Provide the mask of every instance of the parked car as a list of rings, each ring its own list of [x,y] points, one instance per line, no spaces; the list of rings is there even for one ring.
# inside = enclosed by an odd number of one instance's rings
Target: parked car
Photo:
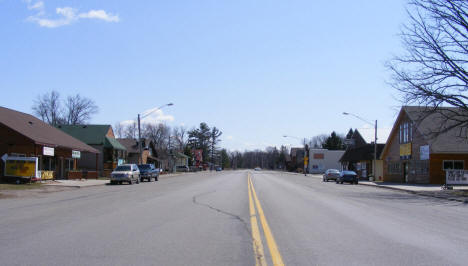
[[[323,175],[323,180],[324,182],[328,182],[330,180],[336,180],[340,175],[340,171],[336,169],[327,169]]]
[[[140,180],[142,181],[146,179],[149,183],[154,178],[155,181],[158,181],[159,174],[159,170],[156,170],[156,169],[153,164],[141,164],[143,165],[138,165],[138,167],[140,171]]]
[[[122,184],[122,182],[128,182],[131,186],[134,182],[138,184],[140,181],[140,172],[138,166],[135,164],[122,164],[124,165],[117,166],[117,168],[111,173],[110,182],[111,184],[115,184],[117,183]]]
[[[222,171],[222,168],[220,167],[216,167],[216,171]]]
[[[340,174],[340,175],[336,180],[337,185],[339,183],[343,184],[344,182],[348,182],[352,184],[358,184],[358,178],[357,174],[353,171],[342,171]]]
[[[259,167],[254,168],[255,171],[259,171],[263,170]]]
[[[184,165],[185,166],[177,166],[176,169],[177,172],[188,172],[190,171],[189,167]]]

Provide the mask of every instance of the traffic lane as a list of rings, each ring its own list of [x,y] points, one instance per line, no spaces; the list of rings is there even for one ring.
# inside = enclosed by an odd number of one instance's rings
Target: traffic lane
[[[254,261],[251,238],[248,229],[248,198],[245,172],[223,172],[221,173],[200,173],[169,180],[165,185],[162,181],[131,186],[113,186],[75,191],[73,196],[60,194],[50,194],[51,198],[44,199],[37,205],[20,204],[17,208],[9,209],[9,220],[0,220],[0,226],[10,228],[0,234],[2,264],[41,265],[80,265],[84,264],[101,265],[252,265]]]
[[[445,235],[442,231],[447,228],[443,217],[446,213],[457,219],[456,224],[466,220],[466,207],[446,205],[451,209],[440,214],[441,219],[434,219],[435,213],[445,208],[434,208],[421,202],[413,205],[411,200],[406,203],[379,198],[359,199],[360,194],[372,193],[371,188],[353,185],[339,185],[328,183],[322,183],[320,179],[295,175],[266,172],[254,172],[253,181],[285,263],[295,265],[419,265],[456,265],[468,258],[460,247],[468,245],[466,237],[468,232],[465,225],[449,229],[450,233]],[[454,212],[463,212],[457,216],[453,216]],[[419,208],[430,208],[422,211]]]

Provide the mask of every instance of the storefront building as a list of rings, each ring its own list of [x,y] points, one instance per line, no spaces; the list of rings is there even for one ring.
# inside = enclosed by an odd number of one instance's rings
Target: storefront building
[[[441,110],[434,112],[425,107],[404,106],[400,111],[381,156],[384,163],[384,181],[391,182],[432,184],[444,184],[446,175],[445,171],[455,169],[462,170],[467,169],[468,163],[468,144],[465,137],[461,136],[462,128],[456,127],[448,129],[443,125],[447,125],[444,112],[450,112],[451,108],[441,108]]]
[[[57,128],[92,147],[100,152],[98,157],[97,168],[100,176],[110,176],[110,173],[120,164],[126,162],[127,158],[127,153],[126,148],[119,143],[115,138],[112,127],[109,125],[59,125]],[[93,165],[95,162],[93,158],[85,155],[81,161],[79,166],[85,169],[89,169],[94,167]]]
[[[4,159],[10,157],[38,157],[38,166],[42,179],[61,179],[68,178],[75,171],[79,170],[79,164],[83,155],[86,154],[94,159],[94,167],[89,170],[96,171],[96,159],[99,151],[72,137],[53,127],[31,115],[6,108],[0,106],[0,156],[5,156]],[[15,178],[6,176],[4,172],[5,165],[5,160],[1,160],[1,166],[0,170],[2,178],[8,179]]]

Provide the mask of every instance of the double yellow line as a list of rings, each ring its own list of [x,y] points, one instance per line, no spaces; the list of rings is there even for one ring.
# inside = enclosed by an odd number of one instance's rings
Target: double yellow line
[[[263,266],[267,265],[263,247],[262,241],[258,224],[257,217],[256,208],[262,227],[268,248],[272,258],[273,265],[284,265],[282,258],[280,254],[272,233],[265,217],[263,210],[259,201],[252,182],[250,173],[248,173],[249,206],[250,212],[253,246],[257,266]]]

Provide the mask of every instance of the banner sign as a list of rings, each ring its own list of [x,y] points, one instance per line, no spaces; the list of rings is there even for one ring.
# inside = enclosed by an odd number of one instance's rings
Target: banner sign
[[[39,178],[38,173],[38,157],[7,157],[5,161],[5,167],[4,172],[5,176],[16,177],[22,177],[27,178],[34,177]]]
[[[75,159],[80,159],[81,157],[81,152],[79,151],[72,150],[72,158]]]
[[[424,145],[426,146],[420,146],[420,160],[429,160],[430,154],[430,152],[429,145]]]
[[[54,148],[49,147],[45,147],[44,145],[43,150],[43,155],[46,156],[54,156]]]
[[[466,170],[446,170],[446,184],[449,185],[468,185],[468,171]]]
[[[411,153],[412,147],[411,143],[407,143],[405,144],[401,144],[400,147],[400,158],[404,159],[408,159],[411,158],[412,152]]]

